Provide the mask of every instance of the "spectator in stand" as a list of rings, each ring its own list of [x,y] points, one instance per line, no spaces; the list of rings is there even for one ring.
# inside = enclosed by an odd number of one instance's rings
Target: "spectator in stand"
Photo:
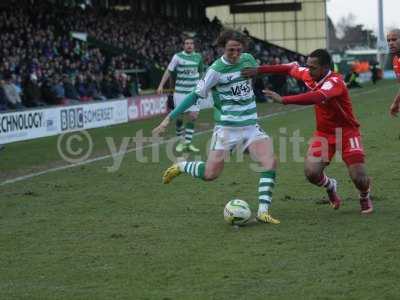
[[[7,100],[4,91],[3,87],[5,82],[4,81],[1,76],[0,81],[0,111],[5,111],[8,109]]]
[[[22,99],[24,106],[29,107],[33,107],[42,106],[46,104],[42,101],[42,96],[41,89],[38,83],[38,79],[35,73],[33,73],[28,76],[23,84],[23,97]]]
[[[87,77],[87,89],[88,97],[95,100],[106,100],[106,99],[102,94],[101,96],[99,84],[96,80],[96,77],[93,75],[89,74]]]
[[[22,100],[22,84],[21,77],[16,75],[17,74],[12,74],[12,80],[11,80],[13,83],[15,87],[17,93],[20,97]]]
[[[107,99],[111,99],[113,98],[112,89],[112,81],[111,74],[107,73],[103,78],[102,82],[101,83],[101,92]]]
[[[76,90],[75,87],[70,78],[67,74],[64,74],[63,77],[63,83],[65,94],[66,99],[71,103],[75,103],[79,102],[79,95]]]
[[[60,105],[63,104],[59,102],[52,88],[53,84],[54,84],[52,79],[50,78],[44,78],[41,87],[41,92],[43,99],[44,102],[48,105]]]
[[[17,88],[13,81],[12,76],[13,78],[11,71],[6,71],[3,77],[4,81],[2,87],[5,97],[6,102],[8,107],[12,109],[22,109],[25,107],[22,105],[22,101],[17,89]]]
[[[75,81],[75,88],[78,93],[80,101],[83,102],[87,102],[91,100],[92,100],[88,95],[88,93],[87,86],[85,82],[85,78],[83,74],[79,74],[76,78]]]
[[[130,88],[129,84],[130,78],[124,73],[122,73],[120,77],[121,78],[120,83],[121,81],[121,88],[123,97],[132,97],[131,89]]]
[[[58,104],[68,104],[66,100],[64,86],[62,80],[59,76],[54,76],[54,80],[52,86],[51,85],[51,90],[53,93],[55,97]]]
[[[120,98],[123,96],[122,91],[122,87],[120,79],[120,75],[117,71],[112,78],[111,85],[111,89],[112,99]]]

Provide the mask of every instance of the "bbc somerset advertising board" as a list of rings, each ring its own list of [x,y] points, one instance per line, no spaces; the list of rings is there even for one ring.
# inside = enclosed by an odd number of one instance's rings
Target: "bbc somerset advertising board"
[[[77,105],[61,108],[59,112],[60,116],[60,128],[61,132],[74,131],[95,128],[108,126],[116,124],[126,123],[128,121],[127,104],[127,99],[119,100],[86,104],[82,105]]]
[[[128,122],[127,103],[127,99],[119,100],[86,104],[35,110],[18,111],[14,112],[0,114],[0,144],[5,144],[20,141],[55,135],[65,132],[101,127]]]
[[[129,100],[125,99],[91,103],[86,104],[29,110],[0,113],[0,144],[5,144],[55,135],[68,132],[108,126],[136,120],[146,119],[167,113],[167,95],[153,95],[133,98]],[[211,99],[203,99],[200,102],[201,109],[206,108],[212,105]]]

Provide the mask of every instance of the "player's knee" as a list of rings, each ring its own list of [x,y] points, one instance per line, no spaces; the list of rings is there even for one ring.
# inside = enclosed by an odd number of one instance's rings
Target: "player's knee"
[[[304,171],[305,176],[309,182],[314,183],[318,183],[320,179],[320,174],[314,170],[309,168],[305,168]]]
[[[275,170],[277,167],[277,161],[274,155],[271,155],[271,156],[265,159],[261,162],[261,166],[266,170]]]
[[[278,166],[278,161],[274,155],[272,155],[270,162],[271,166],[267,169],[271,169],[276,170]]]
[[[219,174],[216,172],[209,171],[209,172],[206,171],[204,175],[204,178],[202,178],[206,181],[212,181],[216,179],[217,179],[217,178]]]

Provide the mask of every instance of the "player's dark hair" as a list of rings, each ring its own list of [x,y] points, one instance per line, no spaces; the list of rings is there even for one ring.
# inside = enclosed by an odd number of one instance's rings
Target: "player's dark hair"
[[[184,44],[187,40],[193,40],[191,41],[195,42],[195,38],[190,36],[184,36],[182,40]]]
[[[320,66],[327,66],[331,68],[332,64],[332,59],[328,51],[324,49],[317,49],[315,50],[309,54],[309,57],[313,57],[318,59],[318,62]]]
[[[228,41],[232,41],[230,40],[236,41],[242,44],[244,48],[248,48],[247,47],[249,43],[249,38],[244,34],[238,31],[232,30],[223,30],[225,31],[221,32],[216,42],[219,47],[225,47]]]

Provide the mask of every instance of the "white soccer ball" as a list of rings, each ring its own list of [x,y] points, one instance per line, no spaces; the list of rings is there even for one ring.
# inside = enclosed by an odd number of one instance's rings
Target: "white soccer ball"
[[[239,199],[235,199],[230,201],[225,205],[224,212],[224,218],[226,222],[232,225],[242,225],[246,224],[249,220],[251,216],[251,211],[249,206],[247,202]]]

